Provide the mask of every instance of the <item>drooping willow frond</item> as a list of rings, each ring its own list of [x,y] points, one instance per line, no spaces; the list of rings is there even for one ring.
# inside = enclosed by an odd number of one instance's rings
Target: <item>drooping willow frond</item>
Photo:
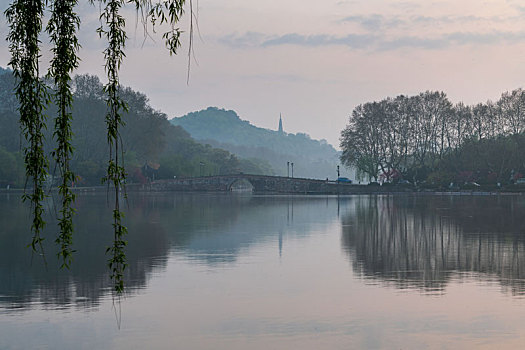
[[[22,198],[30,203],[32,214],[32,221],[31,228],[33,237],[30,245],[33,251],[44,255],[42,243],[44,239],[41,234],[46,223],[43,217],[44,209],[42,201],[46,198],[44,187],[48,174],[48,160],[44,152],[44,133],[46,118],[44,112],[48,97],[45,85],[39,75],[40,43],[39,37],[42,30],[42,19],[45,7],[45,0],[14,0],[5,13],[10,29],[7,38],[11,55],[10,65],[13,69],[13,73],[16,79],[15,94],[19,103],[20,122],[21,130],[27,142],[24,152],[27,179],[31,188],[27,189]]]
[[[52,153],[60,170],[61,182],[58,187],[62,203],[60,211],[59,225],[60,231],[56,241],[60,248],[58,255],[62,262],[62,267],[70,267],[73,251],[71,247],[73,241],[73,217],[75,210],[71,207],[76,197],[70,187],[76,178],[69,165],[73,151],[72,143],[73,135],[71,123],[73,117],[71,112],[73,100],[73,96],[71,84],[72,80],[71,74],[78,66],[79,59],[77,53],[79,49],[79,45],[76,33],[80,25],[80,19],[75,12],[76,0],[54,0],[51,4],[52,15],[46,29],[54,45],[52,49],[53,55],[48,75],[54,81],[55,89],[53,96],[54,101],[58,109],[58,114],[55,118],[54,136],[58,144]]]
[[[76,197],[69,186],[76,178],[70,167],[73,151],[72,141],[73,133],[71,128],[73,95],[71,86],[72,74],[78,65],[79,59],[78,55],[79,45],[76,34],[80,26],[80,19],[74,11],[78,0],[14,0],[5,13],[10,29],[7,37],[11,54],[10,64],[17,82],[15,92],[19,102],[20,124],[27,143],[25,150],[26,175],[31,187],[22,197],[30,202],[33,216],[31,226],[33,237],[30,245],[34,251],[43,255],[42,232],[45,225],[43,201],[46,197],[44,186],[48,177],[49,162],[44,150],[44,136],[43,131],[46,127],[46,118],[44,111],[51,98],[58,108],[58,114],[55,119],[53,136],[58,144],[52,153],[60,170],[61,182],[58,188],[62,201],[59,222],[60,232],[55,242],[60,246],[58,255],[63,267],[69,267],[72,259],[73,216],[75,212],[72,205]],[[126,257],[124,249],[127,243],[124,239],[128,229],[123,225],[124,214],[121,210],[120,202],[126,180],[120,131],[125,123],[123,117],[128,108],[120,96],[119,70],[125,55],[126,32],[125,28],[126,22],[121,10],[128,2],[134,4],[138,12],[142,13],[146,29],[149,22],[155,28],[166,23],[170,29],[162,34],[170,55],[175,54],[180,46],[181,31],[177,25],[184,13],[185,0],[163,0],[155,2],[151,0],[99,0],[101,7],[99,36],[107,40],[108,45],[104,52],[106,73],[108,81],[104,88],[108,110],[106,116],[107,138],[109,149],[109,157],[105,181],[115,189],[115,204],[113,215],[114,242],[106,251],[111,255],[108,262],[115,291],[120,294],[123,290],[123,272],[126,266]],[[54,90],[50,99],[45,85],[39,74],[40,54],[40,39],[43,16],[48,3],[51,11],[51,17],[46,28],[53,46],[52,50],[53,56],[48,74],[54,84]],[[190,1],[190,36],[193,31],[193,9]],[[192,48],[191,37],[189,54]]]

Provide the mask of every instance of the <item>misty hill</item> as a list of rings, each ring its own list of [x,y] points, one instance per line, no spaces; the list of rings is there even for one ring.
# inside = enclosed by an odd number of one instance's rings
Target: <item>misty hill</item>
[[[172,125],[165,114],[152,108],[149,104],[147,96],[128,87],[123,87],[120,93],[128,105],[129,111],[123,115],[126,124],[121,130],[122,144],[125,151],[124,157],[129,182],[144,182],[146,179],[141,169],[146,164],[154,170],[155,178],[172,178],[176,176],[190,176],[226,174],[242,171],[248,173],[271,174],[271,168],[264,162],[241,159],[225,150],[196,142],[189,134],[180,127]],[[74,92],[72,128],[74,135],[72,142],[75,149],[71,163],[72,169],[81,179],[80,183],[87,185],[99,185],[107,167],[108,151],[105,116],[108,111],[100,80],[96,76],[82,75],[74,78]],[[19,117],[16,98],[13,92],[14,84],[14,76],[5,73],[0,75],[0,186],[24,186],[23,148],[26,142],[20,135]],[[56,146],[53,140],[53,119],[56,114],[56,107],[51,104],[46,111],[48,118],[48,128],[44,131],[46,140],[45,151],[48,156]],[[54,164],[50,163],[50,168],[53,173]]]
[[[321,178],[335,178],[339,155],[337,151],[324,140],[319,141],[311,139],[307,134],[301,133],[294,134],[266,129],[255,126],[238,116],[235,111],[210,107],[205,110],[190,113],[182,117],[170,119],[173,124],[183,127],[193,138],[227,150],[239,156],[247,158],[259,158],[268,162],[274,170],[277,175],[287,175],[287,162],[294,162],[294,177]]]

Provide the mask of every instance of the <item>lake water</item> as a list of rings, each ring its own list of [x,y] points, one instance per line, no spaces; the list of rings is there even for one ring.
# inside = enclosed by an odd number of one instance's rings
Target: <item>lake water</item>
[[[53,243],[56,223],[48,218],[46,253],[47,266],[25,246],[30,240],[28,211],[16,195],[0,194],[0,349],[386,349],[515,349],[525,347],[525,196],[329,196],[273,196],[163,193],[130,195],[126,218],[129,234],[126,292],[119,302],[113,300],[104,251],[112,237],[110,211],[105,194],[79,195],[77,205],[74,263],[70,271],[58,271]],[[54,211],[51,198],[45,205]]]

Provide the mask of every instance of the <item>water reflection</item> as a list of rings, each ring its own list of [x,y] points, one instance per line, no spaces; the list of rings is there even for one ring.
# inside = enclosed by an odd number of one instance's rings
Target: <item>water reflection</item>
[[[355,203],[355,210],[347,211],[342,218],[342,246],[351,258],[354,270],[357,274],[374,281],[380,281],[401,288],[417,288],[430,293],[442,293],[451,279],[474,274],[480,279],[497,281],[514,295],[521,295],[525,293],[525,200],[522,196],[384,196],[380,197],[359,197]]]
[[[164,270],[171,255],[205,266],[209,269],[235,264],[240,254],[254,245],[268,242],[275,245],[276,256],[285,254],[287,239],[305,237],[318,228],[331,222],[336,214],[336,201],[320,197],[260,197],[248,195],[199,195],[166,193],[162,194],[129,194],[126,223],[129,229],[127,255],[129,264],[125,276],[128,296],[134,295],[137,291],[147,287],[150,277]],[[8,311],[29,309],[36,306],[44,308],[96,308],[102,299],[109,296],[111,288],[106,261],[105,249],[112,239],[110,204],[105,194],[78,195],[77,204],[78,214],[75,218],[74,260],[70,271],[58,270],[54,241],[56,230],[56,220],[49,217],[45,235],[45,248],[48,265],[43,264],[41,257],[31,255],[31,250],[25,247],[30,240],[28,225],[30,213],[17,196],[0,197],[0,270],[0,308]],[[53,202],[51,198],[46,205],[53,209]]]
[[[25,246],[30,241],[29,224],[30,220],[28,208],[20,202],[19,197],[11,195],[9,199],[0,200],[0,224],[3,228],[0,234],[0,306],[11,309],[21,309],[30,307],[34,304],[39,304],[44,308],[85,307],[89,308],[98,306],[101,297],[108,294],[111,288],[106,261],[105,249],[110,243],[112,235],[110,223],[111,218],[105,196],[79,196],[77,200],[78,214],[75,218],[75,226],[74,247],[76,251],[71,270],[59,270],[54,241],[56,232],[56,220],[48,216],[48,225],[44,234],[45,239],[44,246],[47,266],[41,256],[32,256],[31,250]],[[165,235],[160,227],[154,224],[147,225],[147,230],[143,228],[151,213],[146,210],[139,220],[131,214],[130,227],[141,232],[129,235],[128,262],[126,281],[130,292],[144,287],[152,271],[165,266],[167,249]],[[53,202],[51,198],[46,202],[47,209],[54,210]]]
[[[181,254],[188,258],[210,266],[219,266],[235,262],[241,253],[256,244],[260,244],[269,241],[275,241],[278,253],[282,256],[286,238],[307,236],[321,226],[325,225],[334,219],[336,202],[322,197],[276,196],[241,196],[231,195],[197,196],[193,195],[171,198],[163,203],[162,211],[170,213],[161,217],[162,224],[168,232],[170,241],[176,254]]]

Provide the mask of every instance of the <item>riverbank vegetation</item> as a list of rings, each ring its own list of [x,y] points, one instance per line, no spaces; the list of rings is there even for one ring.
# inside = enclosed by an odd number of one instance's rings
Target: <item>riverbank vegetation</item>
[[[356,167],[362,177],[375,181],[389,183],[403,181],[430,187],[441,187],[474,186],[497,187],[519,182],[525,172],[525,91],[518,89],[511,92],[504,92],[498,101],[482,103],[471,106],[460,103],[453,105],[444,93],[428,91],[415,96],[399,96],[357,106],[350,116],[348,125],[341,133],[342,162],[346,165]]]
[[[120,132],[124,151],[124,163],[128,176],[128,182],[145,182],[152,179],[221,174],[240,172],[259,174],[271,174],[271,168],[265,163],[258,160],[242,159],[227,151],[197,142],[185,131],[181,127],[172,125],[165,114],[152,108],[149,104],[148,97],[127,87],[121,90],[122,99],[128,104],[128,111],[124,113],[125,124]],[[72,129],[74,136],[72,143],[74,150],[71,161],[71,167],[76,176],[75,185],[100,185],[107,166],[107,141],[105,117],[107,107],[102,84],[97,76],[81,75],[74,78],[73,110]],[[23,187],[25,183],[25,172],[22,151],[25,141],[21,139],[18,118],[17,103],[13,92],[14,80],[9,71],[3,69],[0,73],[0,148],[0,187]],[[45,130],[45,152],[51,152],[56,146],[53,141],[52,134],[53,130]],[[48,184],[52,184],[56,174],[55,167],[51,164],[51,175],[48,180]],[[51,104],[46,111],[46,115],[54,115],[56,107]]]

